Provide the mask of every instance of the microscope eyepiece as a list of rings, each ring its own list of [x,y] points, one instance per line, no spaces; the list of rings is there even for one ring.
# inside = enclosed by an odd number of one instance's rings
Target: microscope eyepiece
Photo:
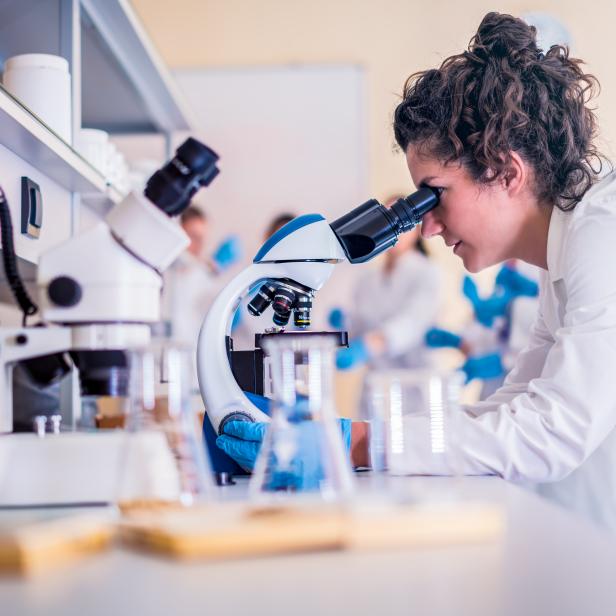
[[[400,226],[400,230],[398,234],[409,230],[421,222],[422,217],[437,205],[440,196],[441,190],[427,187],[423,187],[414,193],[397,201],[391,206],[390,211],[396,215],[397,222]]]
[[[418,224],[426,213],[438,205],[440,194],[440,190],[425,186],[407,197],[398,200],[391,208],[387,209],[375,199],[371,199],[332,223],[331,227],[343,247],[348,259],[352,263],[362,263],[373,258],[396,243],[398,235],[411,229]]]
[[[193,138],[188,138],[176,151],[174,158],[162,168],[154,173],[147,183],[145,190],[145,196],[160,209],[170,216],[175,216],[181,213],[189,204],[192,197],[200,187],[209,185],[219,171],[216,164],[219,158],[215,152],[205,145]]]

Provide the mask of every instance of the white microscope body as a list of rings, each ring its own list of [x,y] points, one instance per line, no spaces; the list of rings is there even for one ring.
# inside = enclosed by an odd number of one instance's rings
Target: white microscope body
[[[269,421],[268,417],[249,400],[239,387],[232,372],[227,354],[226,339],[230,332],[232,318],[243,297],[256,285],[271,280],[288,280],[296,282],[313,291],[319,290],[330,276],[336,264],[347,258],[339,241],[327,221],[321,215],[306,215],[295,219],[278,231],[264,244],[251,265],[232,280],[219,295],[210,309],[201,328],[197,350],[197,366],[200,390],[206,406],[206,411],[215,430],[219,432],[225,422],[234,418],[252,421]]]
[[[85,395],[126,395],[129,368],[126,351],[144,349],[150,343],[151,325],[160,321],[162,273],[189,244],[189,238],[172,218],[183,210],[199,187],[208,185],[218,172],[216,153],[191,138],[179,147],[173,160],[151,177],[144,194],[131,193],[93,227],[40,255],[37,273],[37,301],[42,326],[0,329],[0,436],[0,460],[12,468],[0,498],[2,504],[31,504],[89,502],[107,502],[115,497],[113,482],[118,478],[110,468],[121,463],[122,436],[110,431],[74,432],[75,426],[64,424],[62,433],[40,439],[31,433],[10,435],[14,428],[13,405],[13,368],[19,361],[31,372],[36,362],[52,362],[52,369],[44,372],[56,380],[68,370],[74,371],[72,402],[79,406],[79,385]],[[25,316],[29,308],[36,309],[20,281],[18,273],[5,262],[5,271],[12,288],[22,286],[23,294],[14,294]],[[7,201],[0,190],[1,224],[10,226]],[[7,241],[4,251],[14,249]],[[35,380],[37,387],[48,383]]]
[[[132,192],[108,214],[106,219],[90,229],[41,255],[37,275],[39,306],[42,318],[50,326],[42,328],[13,328],[0,330],[0,343],[2,367],[0,374],[0,432],[11,432],[13,428],[13,404],[11,392],[11,368],[16,361],[57,352],[79,351],[121,350],[146,347],[150,340],[150,324],[160,320],[160,298],[162,279],[160,273],[188,246],[188,238],[179,226],[141,195]]]
[[[189,139],[178,148],[174,158],[149,179],[144,195],[132,192],[111,210],[106,217],[90,229],[40,255],[37,273],[38,306],[44,327],[0,328],[0,434],[13,431],[12,369],[15,362],[57,354],[58,364],[63,362],[62,354],[69,351],[80,372],[80,379],[88,378],[89,360],[96,364],[93,369],[99,372],[108,368],[111,376],[114,366],[99,363],[106,351],[120,351],[143,348],[150,342],[150,325],[160,321],[162,273],[190,243],[188,237],[172,217],[180,213],[188,204],[193,194],[202,186],[208,185],[218,172],[216,153],[193,139]],[[11,286],[20,284],[17,273],[13,272]],[[4,215],[7,208],[4,196],[0,194]]]

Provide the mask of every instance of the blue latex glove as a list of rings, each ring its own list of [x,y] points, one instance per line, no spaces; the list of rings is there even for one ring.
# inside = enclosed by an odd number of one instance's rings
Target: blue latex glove
[[[475,282],[469,276],[465,276],[463,283],[463,292],[472,304],[476,320],[486,327],[491,327],[496,317],[505,315],[510,301],[513,297],[506,291],[501,295],[494,294],[484,300],[479,296]]]
[[[348,348],[342,348],[337,351],[336,360],[336,365],[338,369],[347,370],[361,365],[370,360],[370,354],[364,342],[363,338],[356,338],[350,342]]]
[[[504,370],[499,353],[488,354],[488,355],[469,357],[462,367],[462,369],[466,375],[468,382],[474,379],[480,379],[485,380],[494,378],[504,375]]]
[[[496,284],[501,286],[509,294],[513,297],[525,296],[530,297],[537,297],[539,290],[539,286],[535,281],[523,275],[513,268],[505,264],[499,272],[496,278]]]
[[[232,458],[245,470],[252,471],[267,428],[267,424],[262,422],[230,421],[224,425],[223,434],[218,437],[215,444]]]
[[[492,296],[486,299],[481,300],[474,306],[475,316],[478,321],[483,325],[487,327],[492,327],[495,317],[505,316],[510,302],[512,298],[509,294],[505,294],[500,296]]]
[[[212,258],[219,270],[223,270],[229,267],[239,260],[241,257],[242,252],[239,237],[235,235],[231,235],[224,239],[219,245],[213,254]]]
[[[321,423],[308,420],[289,423],[289,427],[294,430],[298,445],[298,452],[292,460],[289,471],[279,473],[272,478],[273,484],[269,487],[275,489],[279,488],[310,489],[316,488],[323,475],[323,471],[320,466],[321,457],[319,453],[319,431],[322,427]],[[257,422],[230,421],[223,427],[223,433],[216,441],[217,446],[239,463],[242,468],[252,471],[263,440],[269,424]],[[338,421],[342,434],[345,450],[350,452],[352,421],[341,417]]]
[[[443,348],[447,347],[452,348],[459,348],[462,342],[462,338],[452,332],[442,329],[436,328],[432,328],[426,333],[425,340],[426,345],[431,348]]]
[[[329,313],[328,318],[328,322],[330,326],[337,330],[341,330],[345,329],[346,319],[345,313],[342,309],[338,308],[333,308]]]
[[[462,287],[464,295],[466,296],[473,305],[480,300],[476,284],[470,276],[466,275],[463,279],[463,287]]]

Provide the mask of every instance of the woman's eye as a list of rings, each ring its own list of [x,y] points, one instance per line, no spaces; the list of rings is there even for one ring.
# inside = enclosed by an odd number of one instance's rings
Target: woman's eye
[[[423,184],[423,186],[431,189],[438,192],[440,196],[444,191],[445,189],[445,187],[440,186],[436,186],[427,184]]]
[[[434,186],[430,186],[431,189],[437,192],[439,198],[442,198],[445,191],[445,189],[444,187]]]

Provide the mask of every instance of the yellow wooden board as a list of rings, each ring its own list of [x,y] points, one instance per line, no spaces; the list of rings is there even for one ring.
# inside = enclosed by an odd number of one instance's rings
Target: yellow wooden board
[[[114,529],[108,516],[93,514],[76,514],[72,515],[62,515],[48,519],[41,518],[28,520],[0,529],[0,572],[27,573],[35,572],[49,567],[58,565],[83,555],[101,550],[108,545],[114,533]]]
[[[461,543],[492,541],[501,536],[504,526],[504,517],[501,509],[492,505],[476,503],[458,503],[454,505],[374,505],[349,508],[330,506],[318,506],[248,510],[244,505],[227,503],[180,511],[133,511],[121,524],[121,537],[127,544],[183,558],[228,558],[269,554],[324,550],[409,548],[415,546],[446,545]]]

